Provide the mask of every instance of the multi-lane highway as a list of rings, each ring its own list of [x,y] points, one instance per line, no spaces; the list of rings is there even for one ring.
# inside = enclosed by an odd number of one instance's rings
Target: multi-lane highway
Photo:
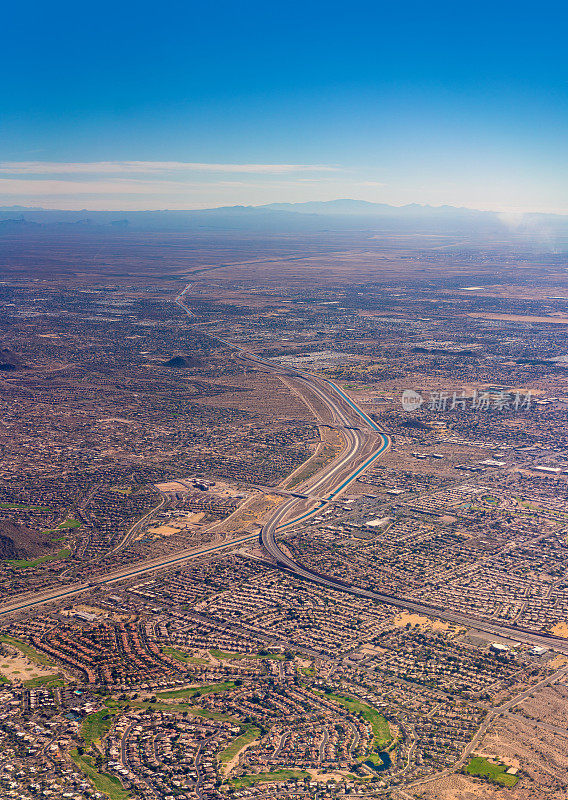
[[[298,487],[299,492],[320,498],[311,501],[301,497],[292,497],[282,503],[264,526],[261,533],[261,543],[276,565],[296,576],[324,587],[383,602],[393,606],[441,618],[459,625],[466,625],[487,633],[533,644],[552,646],[559,651],[568,653],[568,642],[552,635],[491,621],[470,613],[457,612],[398,596],[349,584],[331,575],[323,575],[292,558],[283,548],[277,538],[277,531],[291,528],[318,512],[337,497],[366,469],[390,448],[390,437],[332,381],[300,370],[289,368],[254,355],[224,339],[206,334],[258,368],[265,369],[293,380],[301,395],[318,398],[334,426],[341,430],[345,443],[342,453],[311,479]],[[0,606],[0,616],[82,592],[96,585],[105,585],[185,562],[191,559],[252,541],[257,535],[248,535],[225,543],[149,561],[110,572],[95,582],[84,582],[49,590],[33,597],[17,598]],[[174,300],[191,317],[195,316],[184,300],[187,287]]]
[[[277,540],[277,532],[294,526],[313,513],[319,512],[327,501],[320,502],[315,510],[299,515],[295,513],[302,501],[293,497],[279,507],[262,529],[261,540],[264,547],[278,566],[297,576],[326,588],[342,591],[364,598],[375,600],[418,613],[438,617],[459,625],[468,626],[489,634],[527,643],[553,647],[561,652],[568,653],[568,642],[553,635],[492,621],[470,613],[452,611],[435,605],[415,601],[411,598],[398,596],[376,590],[367,589],[348,583],[331,575],[324,575],[292,558]],[[328,491],[327,499],[331,500],[341,492],[365,469],[390,447],[389,437],[332,382],[313,378],[314,383],[319,384],[319,390],[327,393],[327,402],[332,406],[341,405],[341,401],[347,401],[347,405],[358,418],[358,436],[349,438],[348,446],[341,459],[342,464],[351,466],[351,473],[337,482],[338,464],[334,462],[322,471],[314,487],[322,495],[324,485]],[[361,460],[363,436],[367,427],[369,435],[379,437],[379,445],[369,458]],[[303,378],[308,382],[311,377],[303,374]]]
[[[161,569],[182,565],[187,562],[206,555],[218,553],[241,545],[248,544],[258,539],[258,534],[249,534],[218,544],[180,552],[176,556],[170,555],[166,557],[149,559],[130,566],[108,571],[104,576],[65,585],[60,583],[56,588],[52,588],[32,595],[20,595],[6,601],[0,605],[0,617],[58,600],[74,596],[93,588],[127,580],[151,573]]]
[[[300,521],[316,513],[330,500],[334,499],[362,472],[374,463],[390,446],[390,437],[366,414],[352,400],[337,384],[327,379],[256,356],[243,348],[217,336],[207,334],[211,338],[229,348],[244,361],[254,364],[258,369],[264,369],[292,380],[301,395],[315,397],[325,409],[329,418],[320,420],[340,429],[345,442],[345,448],[341,455],[324,468],[308,486],[298,489],[313,495],[320,495],[325,498],[313,508],[297,516],[293,521]],[[193,313],[184,300],[187,287],[176,298],[175,302],[191,317]],[[287,508],[302,507],[301,499],[294,504],[285,504]],[[278,522],[285,518],[278,513]],[[292,520],[286,520],[287,525],[292,524]]]
[[[303,391],[309,391],[322,402],[334,424],[341,428],[347,443],[346,448],[338,458],[329,465],[324,474],[318,474],[307,488],[311,494],[320,492],[324,499],[313,501],[293,497],[293,506],[300,505],[302,509],[302,519],[314,514],[352,480],[353,462],[359,460],[358,472],[374,461],[389,446],[389,438],[383,434],[377,434],[378,426],[369,437],[368,432],[356,429],[350,416],[350,399],[341,397],[338,402],[331,396],[315,380],[312,387],[310,382],[311,376],[297,374],[247,353],[243,349],[234,347],[241,357],[256,363],[259,368],[273,369],[290,377],[296,377],[305,385]],[[249,534],[223,543],[185,552],[172,556],[148,560],[141,563],[108,571],[106,575],[91,581],[83,581],[54,588],[35,595],[17,597],[0,605],[0,616],[27,609],[61,599],[66,599],[95,587],[122,581],[161,569],[182,564],[201,556],[217,553],[256,540],[257,534]],[[129,530],[138,530],[145,518]],[[333,491],[326,493],[325,489],[333,483]],[[379,446],[373,444],[379,435]],[[231,343],[219,340],[231,348]],[[153,509],[147,516],[151,516],[157,509]],[[306,502],[311,508],[305,511]]]
[[[261,541],[265,549],[278,566],[297,576],[326,588],[347,592],[360,597],[376,600],[404,609],[441,618],[459,625],[469,626],[489,634],[527,643],[545,645],[568,654],[568,642],[553,635],[492,621],[474,614],[458,612],[394,595],[349,584],[331,575],[323,575],[292,558],[283,548],[277,537],[277,532],[294,526],[322,509],[328,502],[343,492],[356,477],[367,468],[390,447],[390,440],[387,434],[367,415],[332,381],[298,370],[290,369],[253,355],[227,341],[219,340],[258,366],[286,376],[318,397],[330,413],[334,424],[341,426],[347,445],[339,459],[324,467],[307,491],[316,493],[324,498],[309,510],[305,510],[306,500],[291,498],[280,505],[261,531]],[[191,314],[183,300],[184,291],[177,299],[179,305]]]

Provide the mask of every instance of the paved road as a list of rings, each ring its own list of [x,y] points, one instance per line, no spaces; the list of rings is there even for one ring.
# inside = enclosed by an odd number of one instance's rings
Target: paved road
[[[568,641],[549,635],[489,621],[470,613],[455,612],[402,597],[364,589],[328,575],[323,575],[297,562],[285,553],[276,539],[277,530],[297,523],[320,511],[329,500],[333,500],[390,447],[390,437],[332,381],[297,370],[285,367],[249,353],[244,349],[218,337],[208,334],[211,338],[230,348],[242,358],[262,368],[295,380],[298,385],[316,395],[326,407],[333,422],[342,426],[347,445],[341,456],[323,469],[310,485],[309,491],[322,493],[326,500],[315,503],[315,508],[305,511],[306,500],[293,498],[281,504],[261,532],[262,545],[279,567],[299,577],[324,587],[375,600],[422,614],[432,615],[460,625],[470,626],[489,634],[528,643],[554,647],[558,651],[568,654]],[[45,592],[32,598],[19,598],[0,606],[0,616],[82,592],[96,585],[104,585],[184,562],[193,558],[253,540],[256,536],[250,535],[229,542],[169,558],[158,559],[128,568],[118,570],[92,583],[87,582]],[[174,301],[191,317],[195,316],[183,300],[187,286]]]
[[[117,545],[105,554],[104,559],[123,548],[130,543],[132,539],[150,520],[154,516],[161,510],[166,503],[168,498],[162,493],[159,505],[155,506],[140,519],[133,524],[124,535]]]
[[[322,762],[326,760],[326,747],[329,739],[329,735],[328,728],[324,726],[322,740],[319,747],[319,761]]]
[[[533,645],[553,646],[558,651],[568,654],[568,641],[552,635],[487,620],[474,614],[451,611],[438,606],[414,601],[410,598],[364,589],[331,576],[322,574],[295,560],[284,551],[276,538],[277,531],[294,525],[321,510],[327,501],[321,502],[316,508],[304,514],[294,515],[294,511],[304,502],[292,497],[279,507],[261,531],[261,542],[267,552],[279,567],[303,579],[316,583],[320,586],[345,592],[361,597],[376,600],[421,614],[433,615],[459,625],[473,627],[483,632]],[[390,439],[334,382],[314,377],[306,373],[290,371],[289,377],[301,378],[317,394],[323,399],[335,418],[352,427],[346,430],[348,445],[339,463],[335,461],[320,473],[317,481],[309,490],[321,492],[328,490],[327,499],[333,499],[342,492],[366,469],[390,447]],[[361,460],[366,435],[373,434],[379,440],[379,445],[369,458]],[[255,360],[265,365],[271,363],[255,357]],[[345,469],[351,465],[351,473],[345,476]],[[338,483],[337,478],[341,473],[342,477]]]
[[[131,732],[134,727],[139,723],[133,721],[126,729],[123,733],[121,737],[120,748],[120,761],[122,765],[125,769],[130,769],[130,766],[128,758],[128,740]]]
[[[148,560],[125,568],[121,568],[110,572],[105,576],[88,581],[84,581],[53,589],[37,594],[17,597],[0,605],[0,617],[16,612],[51,602],[56,600],[73,596],[98,586],[103,586],[155,571],[167,567],[185,563],[201,556],[235,547],[258,539],[258,534],[250,534],[220,544],[181,553],[175,556]]]
[[[326,588],[349,593],[360,597],[379,601],[390,605],[417,613],[438,617],[461,626],[468,626],[497,637],[507,638],[517,641],[549,647],[568,654],[568,641],[559,638],[498,623],[494,623],[472,614],[452,611],[433,605],[417,602],[407,598],[361,588],[330,576],[320,574],[290,557],[276,540],[275,536],[281,525],[282,520],[291,515],[297,500],[292,499],[281,505],[271,519],[264,527],[261,535],[263,545],[274,561],[283,569],[297,576]]]
[[[525,725],[533,727],[535,731],[539,728],[542,728],[548,731],[559,735],[568,738],[568,729],[553,725],[540,720],[525,717],[521,715],[509,712],[505,712],[505,716],[512,719],[520,722]]]
[[[353,734],[353,739],[350,745],[349,750],[350,756],[356,750],[359,744],[360,739],[360,735],[358,730],[356,726],[352,723],[348,723],[349,727]]]
[[[273,755],[273,759],[278,758],[286,740],[290,734],[290,731],[285,731],[280,737],[277,745],[274,751]]]

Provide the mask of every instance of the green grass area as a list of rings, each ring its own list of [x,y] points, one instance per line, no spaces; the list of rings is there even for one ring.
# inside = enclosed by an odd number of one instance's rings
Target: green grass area
[[[43,666],[54,667],[55,663],[46,655],[38,651],[33,647],[24,642],[9,635],[5,634],[0,636],[0,641],[15,647],[33,662]]]
[[[55,554],[42,556],[34,560],[15,560],[9,559],[6,563],[15,568],[28,568],[37,566],[41,564],[67,558],[71,555],[71,549],[65,548]]]
[[[482,757],[471,757],[465,769],[466,773],[472,776],[484,778],[491,782],[507,788],[512,788],[519,780],[518,775],[507,774],[508,766],[501,764],[495,764]]]
[[[213,649],[209,651],[213,657],[217,659],[224,660],[233,660],[242,659],[246,656],[241,653],[223,651],[218,649]]]
[[[242,749],[260,736],[261,730],[254,725],[248,724],[243,725],[244,731],[229,744],[228,747],[219,754],[219,759],[223,764],[228,762],[238,754]]]
[[[390,729],[388,722],[377,710],[351,697],[331,693],[326,695],[326,698],[333,700],[346,708],[353,713],[357,714],[361,714],[363,718],[371,724],[373,735],[372,749],[376,752],[384,749],[392,740]]]
[[[11,683],[9,679],[4,676],[5,675],[0,674],[0,685],[3,684],[9,684]]]
[[[161,647],[163,653],[174,659],[184,663],[189,663],[193,664],[206,665],[210,663],[207,659],[195,657],[177,649],[169,646]]]
[[[0,509],[11,509],[16,510],[20,509],[30,510],[34,510],[48,512],[52,510],[48,507],[38,506],[25,504],[15,503],[0,503]]]
[[[517,500],[521,506],[526,509],[530,510],[541,511],[540,507],[536,504],[529,501],[523,500],[522,499],[518,497],[514,497],[513,499]]]
[[[54,531],[57,530],[73,529],[81,527],[81,522],[77,520],[73,519],[68,519],[63,522],[57,525]]]
[[[80,732],[83,739],[88,746],[102,738],[107,734],[111,727],[114,715],[118,712],[119,708],[111,708],[107,707],[85,717],[82,722]]]
[[[81,527],[81,522],[77,520],[73,519],[67,519],[60,523],[54,528],[42,532],[45,534],[56,533],[62,531],[70,529],[75,529]]]
[[[132,797],[122,786],[118,778],[98,771],[95,766],[94,761],[89,755],[79,755],[77,749],[73,749],[70,753],[71,757],[79,769],[88,777],[95,789],[107,795],[112,800],[127,800]]]
[[[312,677],[316,675],[316,671],[315,667],[311,666],[312,667],[302,667],[300,670],[302,674],[308,676],[308,677]]]
[[[211,684],[198,687],[161,692],[156,695],[159,698],[170,699],[199,696],[206,694],[223,692],[235,688],[235,685],[233,681],[227,681],[221,683]]]
[[[259,654],[252,656],[246,656],[247,658],[264,659],[275,661],[284,661],[286,657],[281,653],[267,653],[263,655]]]
[[[173,713],[181,713],[186,712],[190,715],[213,720],[230,722],[238,725],[242,724],[241,720],[223,713],[211,711],[193,706],[188,703],[176,703],[141,701],[121,701],[107,700],[105,703],[106,707],[116,712],[126,706],[133,708],[147,710],[149,709]]]
[[[277,781],[284,781],[294,779],[300,780],[309,777],[308,773],[304,770],[284,769],[263,773],[244,775],[230,780],[230,784],[235,788],[247,788],[257,783],[263,783]]]
[[[48,687],[60,687],[64,686],[64,682],[63,677],[59,674],[40,676],[24,681],[23,685],[27,688]]]
[[[216,649],[213,649],[209,651],[213,657],[219,660],[229,660],[252,659],[261,659],[276,660],[280,661],[285,659],[285,655],[281,653],[267,653],[263,654],[257,653],[240,653],[224,651]]]

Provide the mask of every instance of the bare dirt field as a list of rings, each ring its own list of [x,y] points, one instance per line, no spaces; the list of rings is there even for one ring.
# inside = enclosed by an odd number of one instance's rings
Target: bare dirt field
[[[299,486],[332,461],[341,453],[345,446],[343,439],[337,431],[327,428],[320,428],[321,441],[317,446],[312,456],[300,466],[283,481],[282,485],[288,489],[298,489]]]
[[[508,321],[519,322],[558,324],[568,325],[568,317],[561,315],[538,316],[528,315],[511,315],[495,313],[483,313],[468,313],[467,316],[470,317]]]
[[[568,739],[568,687],[562,683],[540,689],[534,696],[527,697],[515,710],[516,714],[520,711],[530,719],[566,729],[566,735]]]
[[[269,513],[273,511],[279,504],[283,502],[283,497],[275,495],[263,495],[254,496],[248,500],[230,517],[223,524],[223,532],[227,533],[236,532],[243,533],[260,528],[262,523]]]
[[[4,656],[0,656],[0,674],[5,678],[11,682],[16,682],[28,680],[34,678],[52,675],[58,670],[54,667],[50,668],[35,663],[23,655],[15,648],[10,647],[6,645],[6,648],[14,655]]]
[[[266,373],[249,371],[245,372],[247,368],[243,366],[243,379],[242,383],[244,391],[237,385],[233,393],[229,390],[221,395],[210,397],[201,397],[196,401],[203,405],[209,405],[219,408],[232,408],[257,413],[266,413],[269,418],[284,417],[305,421],[313,421],[313,415],[305,403],[280,380],[275,376]],[[237,380],[232,380],[233,384],[241,382]]]
[[[423,630],[431,630],[437,632],[451,633],[453,635],[457,635],[464,632],[464,628],[457,627],[437,619],[431,619],[427,617],[407,612],[403,612],[394,616],[393,623],[395,627],[405,627],[407,624],[414,628],[419,628]]]

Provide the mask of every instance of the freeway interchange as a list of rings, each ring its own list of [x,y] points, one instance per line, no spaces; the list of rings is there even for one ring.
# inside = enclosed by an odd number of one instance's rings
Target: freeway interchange
[[[362,588],[348,583],[329,575],[322,575],[288,555],[277,540],[277,531],[292,527],[318,512],[341,493],[362,472],[390,448],[391,438],[332,381],[303,371],[284,367],[249,353],[245,349],[217,337],[212,337],[231,349],[246,361],[295,381],[296,388],[316,396],[331,414],[332,424],[339,426],[346,441],[345,451],[338,458],[322,469],[307,491],[325,497],[313,507],[306,510],[306,500],[292,498],[280,505],[261,531],[261,542],[265,550],[279,567],[296,576],[327,588],[341,591],[418,613],[437,617],[459,625],[469,626],[483,632],[533,645],[553,646],[556,650],[568,654],[568,642],[559,637],[496,622],[468,613],[455,612],[407,598]],[[187,288],[176,298],[176,302],[190,316],[194,316],[183,300]]]
[[[301,373],[301,378],[319,393],[326,393],[326,403],[346,425],[348,421],[345,417],[350,411],[354,418],[349,421],[352,428],[346,427],[344,432],[355,434],[347,437],[347,447],[341,457],[319,473],[317,481],[311,488],[322,494],[325,487],[328,491],[327,499],[321,500],[315,509],[302,513],[296,513],[303,501],[292,498],[283,503],[264,526],[261,532],[261,544],[277,565],[288,572],[326,588],[346,592],[359,597],[377,601],[417,613],[434,616],[459,625],[472,627],[485,633],[533,645],[553,646],[558,651],[568,654],[568,642],[556,636],[495,622],[469,613],[456,612],[403,597],[359,587],[329,575],[324,575],[293,559],[278,542],[277,532],[285,528],[290,528],[319,511],[342,491],[390,447],[390,438],[332,382]],[[375,442],[375,449],[371,455],[365,454],[365,448],[370,442]],[[350,473],[340,478],[342,466],[350,468]]]
[[[330,575],[324,575],[295,560],[283,549],[277,537],[278,531],[292,528],[315,514],[338,497],[359,476],[391,447],[391,438],[333,382],[323,377],[287,367],[259,357],[228,341],[209,334],[205,334],[233,351],[236,357],[262,370],[268,370],[290,381],[304,400],[315,400],[324,410],[325,419],[320,415],[320,422],[340,430],[346,445],[340,454],[280,504],[261,530],[260,539],[262,546],[275,565],[297,577],[329,589],[340,591],[418,613],[437,617],[456,624],[468,626],[489,634],[533,645],[543,645],[568,654],[568,641],[552,635],[495,622],[469,613],[455,612],[402,597],[356,586]],[[16,597],[0,606],[0,617],[60,599],[68,598],[98,586],[103,586],[183,563],[202,556],[216,553],[257,540],[257,534],[248,534],[221,544],[181,552],[173,556],[149,559],[130,566],[108,571],[104,577],[56,587],[33,596]],[[174,300],[191,318],[195,315],[183,300],[187,286]]]
[[[322,469],[307,491],[325,497],[312,508],[305,510],[306,500],[292,497],[280,505],[261,531],[261,543],[271,558],[281,569],[326,588],[341,591],[418,613],[437,617],[456,624],[468,626],[488,634],[534,645],[552,646],[560,652],[568,653],[568,641],[553,635],[495,622],[470,613],[455,612],[407,598],[362,588],[328,575],[323,575],[290,557],[278,542],[277,531],[290,528],[315,514],[347,488],[351,482],[390,448],[391,438],[332,381],[302,371],[284,367],[249,353],[245,349],[217,337],[212,337],[230,348],[246,361],[294,380],[297,388],[306,390],[320,400],[331,415],[332,424],[339,426],[346,441],[345,451],[338,458]],[[191,317],[192,313],[183,300],[185,290],[175,300]]]

